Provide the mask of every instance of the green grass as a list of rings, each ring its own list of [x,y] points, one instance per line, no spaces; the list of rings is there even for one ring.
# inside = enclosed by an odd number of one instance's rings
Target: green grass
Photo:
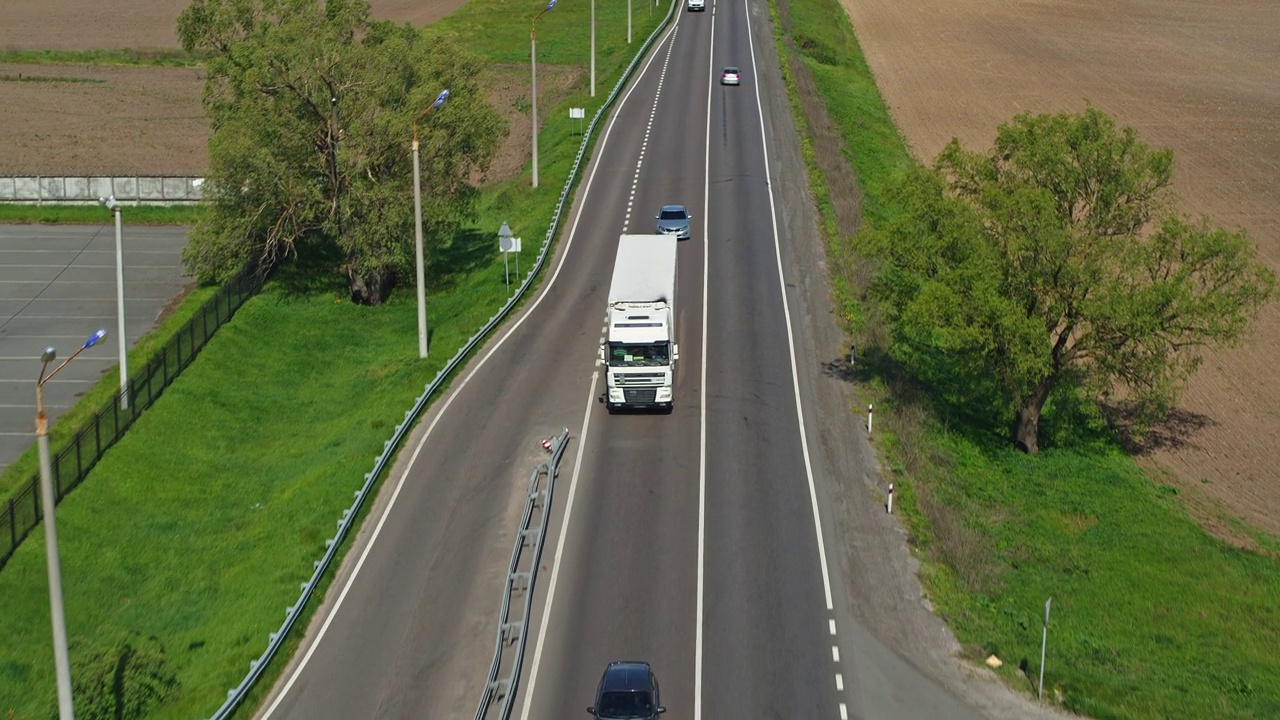
[[[598,96],[591,105],[584,84],[547,110],[540,140],[540,188],[529,188],[529,174],[485,191],[477,222],[436,253],[436,269],[453,272],[431,290],[431,359],[417,359],[415,301],[410,288],[401,288],[381,307],[352,306],[342,284],[323,284],[299,295],[286,272],[247,304],[57,510],[72,664],[132,633],[158,637],[180,686],[149,718],[208,717],[245,674],[250,659],[259,656],[334,530],[335,523],[404,413],[446,360],[501,306],[508,294],[494,236],[503,220],[527,240],[521,269],[530,268],[579,145],[565,108],[599,106],[630,56],[625,43],[625,11],[604,13],[598,9]],[[0,718],[20,720],[49,717],[55,704],[43,548],[38,533],[22,545],[0,576]],[[449,17],[436,30],[464,35],[470,47],[508,61],[492,23],[459,29]],[[55,437],[109,397],[119,382],[109,374],[54,428]],[[561,14],[566,43],[586,38],[586,5]],[[548,62],[574,63],[586,79],[585,56],[548,41]],[[635,16],[635,50],[662,17]],[[172,318],[173,323],[185,321],[210,290],[199,289]],[[284,664],[276,661],[253,694],[259,699]],[[156,348],[141,343],[130,355],[139,363]],[[309,382],[294,382],[303,367]],[[43,215],[25,221],[53,221]],[[550,23],[539,32],[557,32]]]
[[[1007,662],[1002,671],[1011,683],[1030,686],[1016,668],[1024,659],[1038,673],[1043,603],[1053,597],[1045,687],[1060,687],[1069,709],[1098,718],[1255,718],[1280,716],[1280,568],[1274,558],[1230,547],[1207,535],[1186,513],[1171,486],[1153,484],[1122,454],[1048,450],[1034,458],[1008,451],[985,452],[955,436],[935,435],[929,441],[947,460],[948,471],[935,473],[928,484],[929,500],[947,505],[947,511],[931,508],[929,528],[917,536],[927,549],[949,534],[948,562],[931,565],[926,578],[931,593],[975,658],[994,652]]]
[[[79,51],[55,50],[34,51],[14,50],[0,51],[0,63],[35,64],[79,64],[102,65],[169,66],[198,66],[202,59],[199,54],[186,52],[180,49],[127,49],[109,50],[103,49]]]
[[[112,222],[111,212],[98,204],[68,205],[53,205],[7,204],[0,204],[0,223],[11,224],[43,223],[56,224],[99,224]],[[165,206],[141,205],[136,206],[125,204],[121,212],[129,225],[193,225],[205,215],[205,209],[198,204]]]
[[[1072,425],[1073,418],[1046,416],[1046,426],[1057,428],[1052,448],[1032,458],[1007,449],[1007,444],[973,429],[953,427],[917,399],[920,392],[885,363],[860,385],[861,398],[876,404],[876,442],[895,480],[898,510],[923,561],[921,579],[929,595],[974,662],[993,652],[1006,662],[1000,672],[1011,686],[1031,694],[1038,670],[1044,600],[1054,597],[1045,673],[1046,699],[1060,692],[1067,708],[1099,718],[1255,718],[1280,716],[1280,542],[1235,520],[1237,535],[1254,538],[1260,551],[1240,550],[1210,536],[1188,516],[1174,489],[1148,478],[1101,433]],[[866,195],[861,213],[874,221],[896,211],[883,197],[887,181],[911,160],[882,102],[844,14],[835,0],[785,0],[795,48],[837,126]],[[835,219],[811,139],[802,137],[822,224],[836,296],[848,325],[872,354],[887,331],[864,301],[861,263]],[[779,51],[787,56],[786,36],[779,34]]]

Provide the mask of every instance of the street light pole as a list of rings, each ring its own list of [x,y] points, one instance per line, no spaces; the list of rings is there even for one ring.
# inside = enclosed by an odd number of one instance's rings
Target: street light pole
[[[118,336],[120,371],[120,404],[122,409],[129,409],[127,354],[127,336],[125,330],[125,316],[123,270],[122,231],[122,216],[121,209],[113,195],[106,198],[100,198],[99,202],[110,210],[114,217],[116,248],[117,308],[118,318]]]
[[[425,308],[425,280],[421,196],[419,157],[419,142],[416,125],[431,111],[444,103],[450,91],[446,88],[437,97],[435,101],[416,118],[413,123],[412,157],[413,161],[414,185],[416,271],[417,291],[419,342],[420,358],[426,358],[428,354],[428,332]]]
[[[628,8],[628,12],[627,16],[628,22],[628,28],[627,41],[630,45],[632,41],[632,7],[633,3],[632,0],[627,0]]]
[[[532,116],[532,187],[538,187],[538,125],[537,102],[536,67],[536,22],[544,14],[554,8],[557,0],[551,0],[546,7],[531,20],[531,68],[532,90],[531,108]]]
[[[595,0],[591,0],[590,5],[590,51],[590,96],[595,98],[596,90],[596,68],[595,59],[596,55],[595,14]]]
[[[48,441],[48,420],[43,407],[43,385],[55,375],[81,352],[96,344],[108,334],[100,328],[80,348],[46,376],[45,371],[49,363],[56,359],[56,350],[48,346],[41,355],[42,366],[36,387],[37,407],[36,428],[41,484],[41,497],[45,538],[58,701],[60,720],[74,720],[74,713],[67,637],[63,602],[56,522],[56,500],[53,487],[51,462]]]

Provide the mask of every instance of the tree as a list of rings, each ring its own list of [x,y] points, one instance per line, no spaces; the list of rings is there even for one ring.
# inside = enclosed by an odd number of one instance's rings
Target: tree
[[[891,353],[926,381],[950,380],[950,387],[989,392],[1015,423],[1014,441],[1021,450],[1036,453],[1041,412],[1055,390],[1076,389],[1101,402],[1118,394],[1153,418],[1166,411],[1199,363],[1204,349],[1237,342],[1260,307],[1275,295],[1275,274],[1262,263],[1245,233],[1212,227],[1208,218],[1193,221],[1174,212],[1172,151],[1149,149],[1130,128],[1118,130],[1112,118],[1090,106],[1082,114],[1020,115],[999,128],[994,147],[987,153],[969,152],[954,138],[930,167],[910,170],[891,192],[905,211],[857,237],[863,254],[877,264],[872,293],[883,302],[892,326]]]
[[[352,300],[375,306],[414,262],[413,183],[410,147],[412,122],[445,88],[450,90],[449,101],[418,125],[422,161],[424,238],[448,237],[474,213],[476,190],[468,181],[474,173],[486,170],[506,127],[480,89],[481,61],[446,38],[429,38],[413,27],[370,20],[367,0],[195,0],[179,17],[178,31],[185,49],[206,54],[204,104],[212,122],[209,183],[210,217],[194,229],[183,260],[199,280],[224,280],[252,260],[264,268],[297,254],[339,247]]]

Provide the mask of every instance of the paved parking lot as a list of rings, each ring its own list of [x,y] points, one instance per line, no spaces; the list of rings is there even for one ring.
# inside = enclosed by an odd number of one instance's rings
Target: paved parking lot
[[[108,338],[80,355],[44,387],[45,410],[52,421],[73,404],[76,398],[118,363],[115,233],[111,217],[104,209],[104,224],[97,226],[65,225],[0,225],[0,469],[8,466],[34,442],[35,384],[40,372],[40,357],[45,346],[55,347],[59,359],[49,366],[51,370],[83,344],[99,327],[108,330]],[[187,227],[129,227],[127,209],[123,229],[126,338],[130,347],[155,326],[162,309],[190,283],[183,273],[179,254],[186,243]]]

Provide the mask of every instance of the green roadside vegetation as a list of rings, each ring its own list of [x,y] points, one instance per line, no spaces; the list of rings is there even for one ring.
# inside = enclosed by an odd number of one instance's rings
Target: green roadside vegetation
[[[430,280],[431,358],[417,359],[416,302],[410,287],[400,287],[382,306],[366,307],[349,303],[346,282],[317,281],[302,268],[284,269],[218,333],[195,361],[58,509],[64,591],[78,713],[87,718],[112,691],[102,683],[127,644],[131,659],[127,694],[146,709],[126,717],[169,718],[208,717],[224,700],[283,619],[340,516],[400,419],[436,372],[509,297],[494,236],[503,221],[526,239],[526,264],[532,261],[578,150],[577,122],[567,119],[568,107],[585,107],[590,118],[665,11],[633,15],[633,44],[626,44],[626,6],[597,7],[597,95],[588,96],[589,6],[565,3],[539,20],[539,66],[571,68],[579,78],[558,101],[541,110],[539,189],[529,188],[529,172],[485,189],[476,222],[435,252]],[[48,718],[56,707],[43,544],[26,541],[0,574],[0,716],[10,720]],[[542,6],[476,0],[429,30],[456,35],[502,72],[522,72],[529,20]],[[247,717],[285,663],[273,662],[238,716]],[[84,401],[95,409],[119,382],[110,372]],[[206,289],[197,289],[170,320],[177,324],[191,316]],[[148,351],[139,347],[130,362],[143,362]]]
[[[937,611],[951,624],[968,657],[975,663],[994,653],[1005,662],[999,672],[1012,687],[1034,694],[1038,674],[1042,616],[1046,599],[1053,597],[1045,675],[1045,699],[1096,718],[1280,718],[1280,542],[1233,520],[1237,534],[1253,540],[1253,549],[1240,549],[1211,536],[1186,513],[1176,488],[1141,472],[1091,409],[1063,401],[1046,410],[1046,450],[1033,457],[1013,451],[994,428],[976,427],[935,406],[880,355],[887,332],[862,298],[866,283],[845,228],[840,228],[811,137],[802,137],[812,186],[818,200],[836,303],[871,366],[859,386],[860,399],[876,403],[877,445],[893,475],[899,507],[922,565],[921,580]],[[812,78],[864,190],[862,217],[873,221],[896,212],[883,193],[892,174],[912,162],[879,94],[839,0],[771,0],[780,54],[796,58]],[[794,74],[786,67],[793,111],[801,113]]]
[[[0,224],[109,224],[113,222],[111,212],[98,204],[56,205],[0,204]],[[134,206],[125,204],[122,211],[128,225],[192,225],[205,215],[205,207],[198,205],[182,205],[164,206],[142,205]]]
[[[198,66],[201,61],[199,55],[178,49],[107,49],[78,51],[58,50],[35,51],[11,50],[0,51],[0,63],[27,64],[75,64],[98,65],[165,66],[171,67],[188,66]]]

